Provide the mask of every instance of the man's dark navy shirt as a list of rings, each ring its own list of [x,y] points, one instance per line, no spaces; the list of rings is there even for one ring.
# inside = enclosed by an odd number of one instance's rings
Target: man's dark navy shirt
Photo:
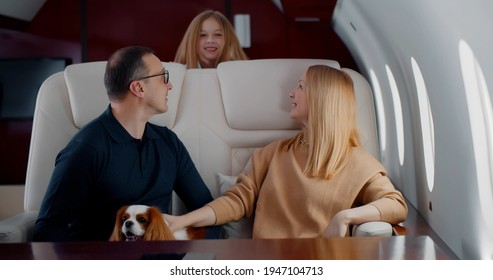
[[[53,173],[36,222],[34,240],[39,241],[102,240],[108,240],[113,230],[117,210],[123,205],[138,204],[156,206],[164,212],[168,212],[173,189],[190,210],[196,209],[213,200],[210,192],[198,172],[187,150],[176,134],[167,128],[147,123],[142,140],[134,139],[115,118],[109,107],[104,113],[80,130],[57,156]]]

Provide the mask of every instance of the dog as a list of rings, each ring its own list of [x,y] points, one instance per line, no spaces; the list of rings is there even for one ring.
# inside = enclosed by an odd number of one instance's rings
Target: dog
[[[177,231],[173,233],[170,229],[161,212],[158,208],[144,205],[130,205],[128,206],[123,206],[118,210],[113,232],[110,237],[109,241],[135,241],[142,240],[146,241],[163,240],[180,240],[203,239],[205,235],[205,228],[194,228],[190,227]]]

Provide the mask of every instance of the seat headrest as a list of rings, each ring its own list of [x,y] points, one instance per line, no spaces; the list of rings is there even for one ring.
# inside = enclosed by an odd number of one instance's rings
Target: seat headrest
[[[290,108],[289,93],[297,84],[302,74],[309,66],[317,64],[327,65],[340,70],[338,62],[330,60],[308,59],[261,59],[259,60],[232,61],[220,63],[217,68],[218,79],[220,84],[222,98],[227,122],[232,129],[245,130],[283,130],[300,129],[300,124],[289,117]]]
[[[75,64],[67,66],[64,73],[70,100],[70,104],[74,120],[76,127],[80,128],[97,117],[107,108],[109,101],[104,84],[104,74],[106,65],[106,61],[94,62]],[[163,63],[164,67],[169,70],[171,83],[173,87],[168,96],[168,110],[166,113],[154,116],[150,121],[156,124],[172,128],[175,123],[182,86],[186,70],[185,64],[172,63]]]

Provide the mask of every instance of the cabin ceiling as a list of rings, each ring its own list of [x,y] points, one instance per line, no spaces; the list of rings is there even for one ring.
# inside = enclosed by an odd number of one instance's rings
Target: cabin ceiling
[[[45,4],[46,0],[0,0],[0,15],[1,15],[19,20],[30,22],[38,12],[43,5]]]
[[[333,10],[338,0],[302,0],[304,1],[296,0],[272,0],[277,7],[289,18],[296,21],[330,21],[331,19]]]
[[[331,20],[332,12],[336,4],[337,0],[271,0],[289,19],[296,21],[327,21]],[[2,0],[0,3],[0,15],[28,22],[30,22],[47,0]]]

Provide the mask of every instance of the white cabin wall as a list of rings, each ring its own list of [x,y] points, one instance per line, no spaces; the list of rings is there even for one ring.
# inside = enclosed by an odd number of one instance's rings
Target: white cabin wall
[[[339,35],[347,45],[359,67],[361,72],[373,86],[374,93],[378,94],[369,72],[374,71],[377,77],[379,85],[383,95],[383,104],[386,109],[385,116],[379,115],[379,121],[378,125],[380,130],[384,124],[387,132],[383,136],[379,132],[381,147],[381,160],[389,172],[389,176],[394,183],[406,196],[413,204],[417,203],[415,183],[414,164],[414,149],[413,145],[405,145],[405,158],[403,167],[401,167],[398,158],[395,135],[389,132],[395,131],[395,120],[393,116],[393,105],[390,93],[390,88],[386,79],[385,60],[391,67],[401,95],[401,102],[405,102],[407,97],[404,93],[403,84],[409,82],[403,79],[407,76],[402,74],[400,55],[391,48],[391,44],[383,44],[377,39],[383,36],[382,31],[371,26],[372,22],[368,20],[368,15],[362,13],[362,11],[355,1],[339,1],[334,14],[334,28]],[[405,132],[414,135],[410,115],[411,106],[402,106]],[[402,170],[406,170],[403,174]]]
[[[378,78],[384,103],[387,128],[385,138],[387,148],[382,151],[382,161],[389,171],[389,176],[406,197],[418,210],[442,239],[460,258],[493,259],[493,233],[491,229],[493,221],[493,213],[486,213],[480,204],[478,188],[492,189],[491,185],[485,185],[478,176],[478,170],[485,167],[478,165],[474,153],[473,135],[470,123],[470,114],[465,93],[459,54],[459,41],[464,40],[470,45],[480,64],[490,93],[493,89],[493,62],[491,58],[493,35],[491,31],[493,2],[485,0],[481,1],[417,0],[412,1],[360,0],[344,0],[338,2],[333,19],[334,28],[349,48],[364,75],[372,82],[370,72],[372,68]],[[434,189],[429,192],[425,172],[424,157],[421,136],[421,125],[415,80],[411,63],[412,56],[419,65],[425,82],[433,118],[435,150],[435,170],[433,180]],[[392,70],[399,89],[404,118],[405,159],[402,167],[395,159],[397,154],[392,98],[385,70],[386,63]],[[491,203],[493,199],[490,195],[482,200]]]

